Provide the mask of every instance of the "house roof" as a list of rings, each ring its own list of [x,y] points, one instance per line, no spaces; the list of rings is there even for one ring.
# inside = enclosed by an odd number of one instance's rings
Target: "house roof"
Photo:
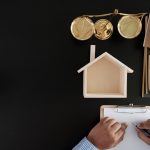
[[[82,72],[83,71],[95,63],[99,60],[106,56],[107,56],[113,60],[113,61],[117,63],[121,66],[125,68],[126,68],[128,73],[133,73],[133,70],[121,62],[111,55],[109,53],[105,52],[98,57],[92,61],[88,63],[88,64],[84,66],[80,69],[79,68],[78,73]]]

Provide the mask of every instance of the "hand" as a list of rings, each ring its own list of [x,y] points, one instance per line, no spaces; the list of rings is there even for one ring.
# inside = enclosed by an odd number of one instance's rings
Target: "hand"
[[[138,129],[137,128],[137,133],[140,139],[142,140],[149,145],[150,145],[150,138],[146,136],[143,132]],[[148,120],[143,122],[138,125],[138,128],[143,129],[149,129],[150,131],[150,119]]]
[[[128,126],[124,123],[122,124],[117,122],[116,120],[108,118],[109,117],[106,117],[102,119],[90,132],[87,138],[91,143],[93,143],[96,147],[100,149],[100,150],[107,149],[114,147],[122,141],[125,133],[125,131],[127,127]]]

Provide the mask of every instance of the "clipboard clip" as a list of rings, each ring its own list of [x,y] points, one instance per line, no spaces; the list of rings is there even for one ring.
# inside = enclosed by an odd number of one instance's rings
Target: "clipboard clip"
[[[135,106],[137,105],[130,104],[126,106],[117,106],[117,108],[115,108],[115,112],[120,113],[126,113],[130,114],[141,113],[146,113],[147,111],[147,110],[146,106],[140,105],[142,106],[139,105]]]

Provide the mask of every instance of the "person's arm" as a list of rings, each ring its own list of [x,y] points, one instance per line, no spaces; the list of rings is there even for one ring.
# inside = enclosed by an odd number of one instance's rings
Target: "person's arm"
[[[127,126],[128,125],[119,123],[113,119],[111,119],[107,117],[105,117],[91,130],[87,137],[82,140],[81,141],[78,145],[73,148],[73,150],[98,150],[108,149],[114,147],[122,141],[124,136]]]
[[[137,129],[136,128],[138,136],[142,141],[143,141],[149,145],[150,145],[150,138],[145,135],[141,130]],[[138,128],[143,129],[149,129],[150,131],[150,119],[148,120],[147,120],[143,122],[138,125]]]
[[[98,150],[97,146],[96,148],[86,137],[82,139],[72,150]]]

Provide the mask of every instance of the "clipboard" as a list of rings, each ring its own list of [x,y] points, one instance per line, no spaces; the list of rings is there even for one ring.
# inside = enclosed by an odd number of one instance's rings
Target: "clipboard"
[[[122,122],[126,122],[128,125],[126,132],[124,136],[124,140],[121,142],[115,147],[110,149],[111,150],[125,150],[129,149],[129,150],[133,149],[140,150],[149,150],[150,148],[150,146],[143,142],[137,135],[135,124],[137,124],[144,121],[148,119],[150,119],[150,106],[136,105],[130,104],[126,106],[110,105],[104,105],[100,107],[100,119],[107,116],[108,117],[113,118],[119,122],[124,123]]]

